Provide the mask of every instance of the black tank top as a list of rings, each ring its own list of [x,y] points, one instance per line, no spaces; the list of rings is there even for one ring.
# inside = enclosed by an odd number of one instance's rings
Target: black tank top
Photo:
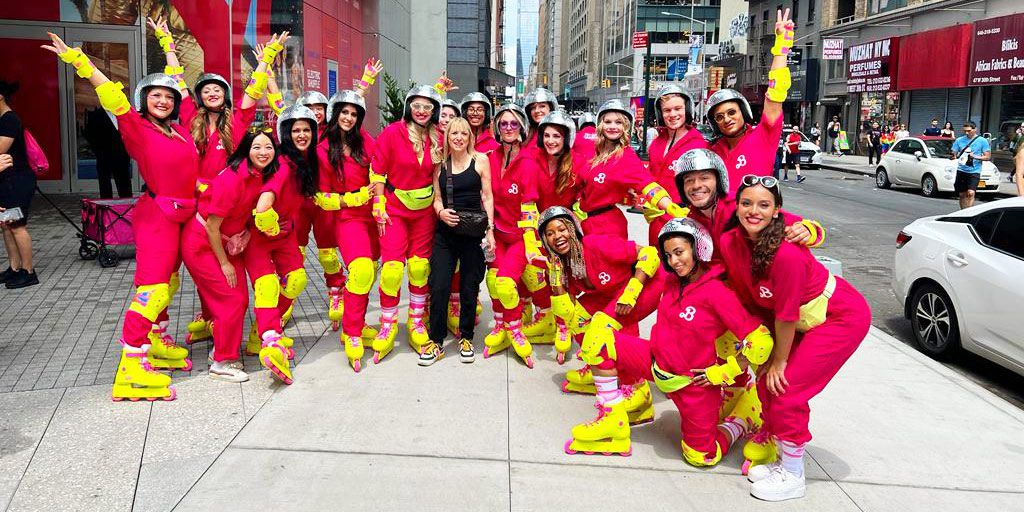
[[[454,205],[449,204],[446,188],[445,175],[440,176],[443,203],[446,208],[452,208],[462,211],[482,211],[481,195],[482,181],[475,168],[475,159],[471,159],[468,167],[462,173],[452,173],[453,187]]]

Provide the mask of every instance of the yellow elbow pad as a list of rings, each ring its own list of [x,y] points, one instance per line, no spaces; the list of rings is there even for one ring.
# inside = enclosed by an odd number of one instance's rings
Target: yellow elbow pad
[[[666,191],[661,186],[654,182],[646,185],[642,191],[644,198],[644,204],[653,209],[657,209],[659,203],[663,198],[671,198]]]
[[[258,230],[269,236],[277,236],[280,232],[279,215],[272,207],[264,212],[258,212],[253,209],[254,223]]]
[[[712,365],[704,370],[709,382],[715,385],[732,384],[735,382],[735,377],[743,373],[734,356],[729,356],[724,364],[716,365]]]
[[[386,174],[380,174],[376,173],[371,169],[369,175],[369,179],[371,184],[382,184],[386,183],[387,178]]]
[[[539,218],[539,212],[535,203],[526,203],[521,205],[521,216],[517,226],[526,229],[537,229]]]
[[[366,204],[370,200],[369,188],[364,186],[354,192],[346,192],[343,196],[343,202],[346,207],[358,207]]]
[[[131,110],[131,106],[126,96],[123,91],[123,83],[108,81],[96,87],[96,92],[102,107],[117,116],[123,115]]]
[[[770,355],[774,345],[774,341],[768,329],[764,325],[760,325],[759,327],[745,337],[742,346],[741,352],[751,364],[760,365],[766,361]]]
[[[767,92],[768,99],[774,102],[783,103],[786,99],[791,83],[791,74],[788,67],[783,67],[769,71],[768,75],[769,81],[769,86]]]
[[[341,195],[327,192],[317,192],[314,197],[314,203],[322,209],[326,211],[336,211],[341,209],[341,202],[342,198]]]
[[[658,251],[654,246],[644,246],[639,251],[636,267],[639,270],[643,271],[649,278],[654,276],[661,262],[659,258]]]
[[[257,72],[252,73],[249,83],[245,90],[245,94],[257,100],[263,97],[269,78],[265,72]]]

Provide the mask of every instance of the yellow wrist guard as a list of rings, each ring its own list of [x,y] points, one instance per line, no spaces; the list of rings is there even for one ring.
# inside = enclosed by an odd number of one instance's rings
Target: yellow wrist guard
[[[537,232],[533,229],[526,229],[523,234],[524,246],[525,252],[527,256],[527,263],[530,263],[534,256],[540,255],[540,249],[541,245],[537,237]]]
[[[331,193],[319,192],[314,195],[314,203],[322,209],[326,211],[336,211],[341,209],[341,195]]]
[[[667,214],[674,218],[684,218],[688,216],[690,209],[686,207],[682,207],[675,203],[669,203],[665,210]]]
[[[70,48],[65,52],[59,54],[61,60],[72,65],[76,70],[76,74],[83,78],[88,79],[94,74],[95,70],[88,56],[83,53],[80,48]]]
[[[348,192],[344,193],[343,198],[344,205],[347,207],[357,207],[365,205],[370,200],[369,188],[364,186],[354,192]]]
[[[582,210],[581,206],[579,201],[575,201],[572,206],[572,209],[574,213],[581,222],[587,220],[588,216],[586,212]]]
[[[769,71],[768,76],[769,80],[769,84],[766,96],[770,100],[779,103],[783,103],[787,97],[788,91],[791,85],[791,74],[788,67],[783,67]]]
[[[386,198],[383,196],[375,196],[374,201],[372,208],[372,215],[377,223],[381,224],[385,222],[386,208]]]
[[[131,106],[126,96],[123,91],[123,83],[108,81],[96,87],[96,92],[102,107],[117,116],[123,115],[131,110]]]
[[[617,301],[617,304],[622,304],[635,307],[637,299],[643,288],[643,284],[635,277],[629,280],[622,293]]]
[[[643,271],[649,278],[654,276],[661,263],[658,253],[658,249],[652,246],[643,246],[638,252],[638,261],[637,259],[636,269]]]
[[[266,73],[257,71],[252,73],[250,81],[245,90],[245,94],[256,100],[257,100],[263,97],[269,79]]]
[[[766,362],[770,355],[774,345],[774,341],[768,329],[764,325],[760,325],[759,327],[747,335],[742,343],[741,354],[746,357],[749,362],[754,365],[760,365]]]
[[[271,108],[275,113],[276,115],[280,115],[285,108],[285,104],[283,98],[283,94],[279,92],[275,93],[267,93],[267,100]]]
[[[387,176],[383,174],[378,174],[372,171],[369,174],[369,179],[371,184],[382,184],[386,183]]]
[[[164,69],[164,73],[173,77],[184,74],[184,70],[183,66],[173,66],[167,65]]]
[[[731,384],[735,383],[735,377],[739,375],[743,372],[739,366],[734,356],[729,356],[723,364],[709,366],[705,370],[705,374],[709,382],[714,385]]]
[[[793,21],[789,21],[781,31],[777,29],[775,35],[775,39],[774,44],[771,50],[772,55],[777,56],[788,55],[794,43],[794,38],[795,34]]]
[[[284,48],[278,41],[273,43],[269,44],[265,47],[263,52],[262,61],[268,65],[273,64],[277,56]]]
[[[280,232],[279,215],[272,207],[264,212],[258,212],[254,209],[253,211],[254,223],[258,230],[269,236],[277,236]]]
[[[538,226],[539,216],[539,212],[535,203],[526,203],[521,205],[521,217],[517,224],[518,227],[526,229],[532,229],[536,230]]]
[[[666,213],[665,210],[654,208],[644,205],[643,210],[643,214],[645,219],[649,224]]]
[[[162,50],[166,53],[174,52],[176,48],[172,36],[168,33],[159,28],[156,28],[155,35]]]

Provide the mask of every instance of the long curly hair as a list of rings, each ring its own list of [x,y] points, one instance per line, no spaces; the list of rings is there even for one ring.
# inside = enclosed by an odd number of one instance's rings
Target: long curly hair
[[[761,232],[752,249],[752,276],[757,277],[764,277],[774,260],[775,255],[785,237],[785,222],[780,214],[772,218],[767,227]],[[782,208],[783,200],[779,186],[771,187],[765,187],[773,196],[776,208]],[[726,230],[739,226],[739,208],[727,224]],[[736,193],[737,201],[741,199],[743,192],[753,186],[741,184]]]
[[[361,166],[367,166],[370,161],[365,151],[364,142],[361,132],[362,118],[359,118],[351,130],[346,132],[342,129],[338,120],[343,107],[334,108],[333,114],[328,121],[325,135],[328,141],[328,159],[334,172],[344,181],[344,148],[348,148],[350,156]]]
[[[310,124],[311,134],[310,146],[307,150],[309,157],[297,148],[291,136],[291,130],[294,124],[300,120],[286,120],[282,125],[280,153],[287,157],[296,167],[297,172],[295,176],[296,184],[301,193],[305,197],[314,197],[318,191],[319,179],[319,160],[316,156],[318,129],[314,124],[307,120],[301,120]]]
[[[190,126],[190,132],[201,157],[204,155],[207,147],[210,132],[211,116],[214,112],[209,110],[197,99],[196,103],[198,108],[197,114],[193,119]],[[225,151],[229,154],[233,153],[234,147],[232,133],[233,110],[226,103],[216,119],[215,130],[218,138]]]
[[[628,147],[632,132],[632,127],[627,117],[619,112],[608,112],[605,116],[615,115],[620,117],[624,125],[623,133],[618,140],[610,140],[605,137],[603,128],[601,128],[603,123],[598,123],[597,136],[595,143],[596,150],[594,156],[591,160],[591,165],[599,165],[611,159],[620,157],[627,147]]]
[[[563,283],[559,283],[563,288],[567,288],[567,280],[570,275],[576,279],[583,280],[587,278],[586,264],[584,259],[582,242],[573,223],[563,217],[556,217],[547,223],[558,222],[570,232],[569,241],[569,250],[567,254],[563,255],[556,253],[553,247],[549,246],[543,232],[540,233],[543,245],[547,252],[551,255],[557,256],[562,264],[562,268],[568,271],[563,273]]]

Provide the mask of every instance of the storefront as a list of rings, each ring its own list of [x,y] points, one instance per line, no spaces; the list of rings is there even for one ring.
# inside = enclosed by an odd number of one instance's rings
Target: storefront
[[[970,62],[969,84],[982,87],[984,110],[982,129],[992,136],[993,161],[1002,172],[1013,171],[1012,154],[1023,143],[1024,130],[1019,131],[1024,123],[1024,13],[975,22],[973,33],[973,51]]]
[[[199,2],[184,0],[35,0],[30,2],[0,1],[0,49],[0,78],[19,82],[21,87],[11,103],[43,148],[52,167],[39,184],[45,192],[96,192],[96,158],[87,141],[101,110],[91,86],[39,45],[49,42],[46,32],[53,32],[92,57],[96,67],[130,91],[143,75],[164,70],[164,59],[157,42],[145,25],[146,18],[168,17],[187,82],[192,84],[203,71],[219,73],[232,83],[236,98],[256,63],[251,49],[277,31],[293,31],[275,71],[288,102],[306,89],[317,89],[327,94],[352,85],[368,55],[376,54],[376,42],[365,33],[364,19],[376,19],[376,1],[258,0],[227,2]],[[366,103],[377,105],[377,91],[372,89]],[[133,189],[138,191],[140,183],[133,169]],[[368,115],[368,124],[376,124],[377,114]]]
[[[848,120],[846,128],[848,138],[852,147],[857,140],[857,151],[864,153],[864,145],[860,143],[865,128],[876,122],[883,126],[896,123],[899,119],[900,103],[900,94],[895,90],[899,74],[899,57],[900,38],[892,37],[851,46],[848,50],[848,69],[847,90],[850,102],[856,106],[856,115],[852,123]]]
[[[899,52],[899,75],[896,81],[898,90],[903,92],[904,110],[899,118],[906,121],[909,132],[916,134],[921,133],[929,126],[932,119],[937,119],[941,124],[948,120],[959,130],[963,123],[970,118],[970,91],[967,87],[967,74],[971,51],[972,23],[915,33],[901,38]]]

